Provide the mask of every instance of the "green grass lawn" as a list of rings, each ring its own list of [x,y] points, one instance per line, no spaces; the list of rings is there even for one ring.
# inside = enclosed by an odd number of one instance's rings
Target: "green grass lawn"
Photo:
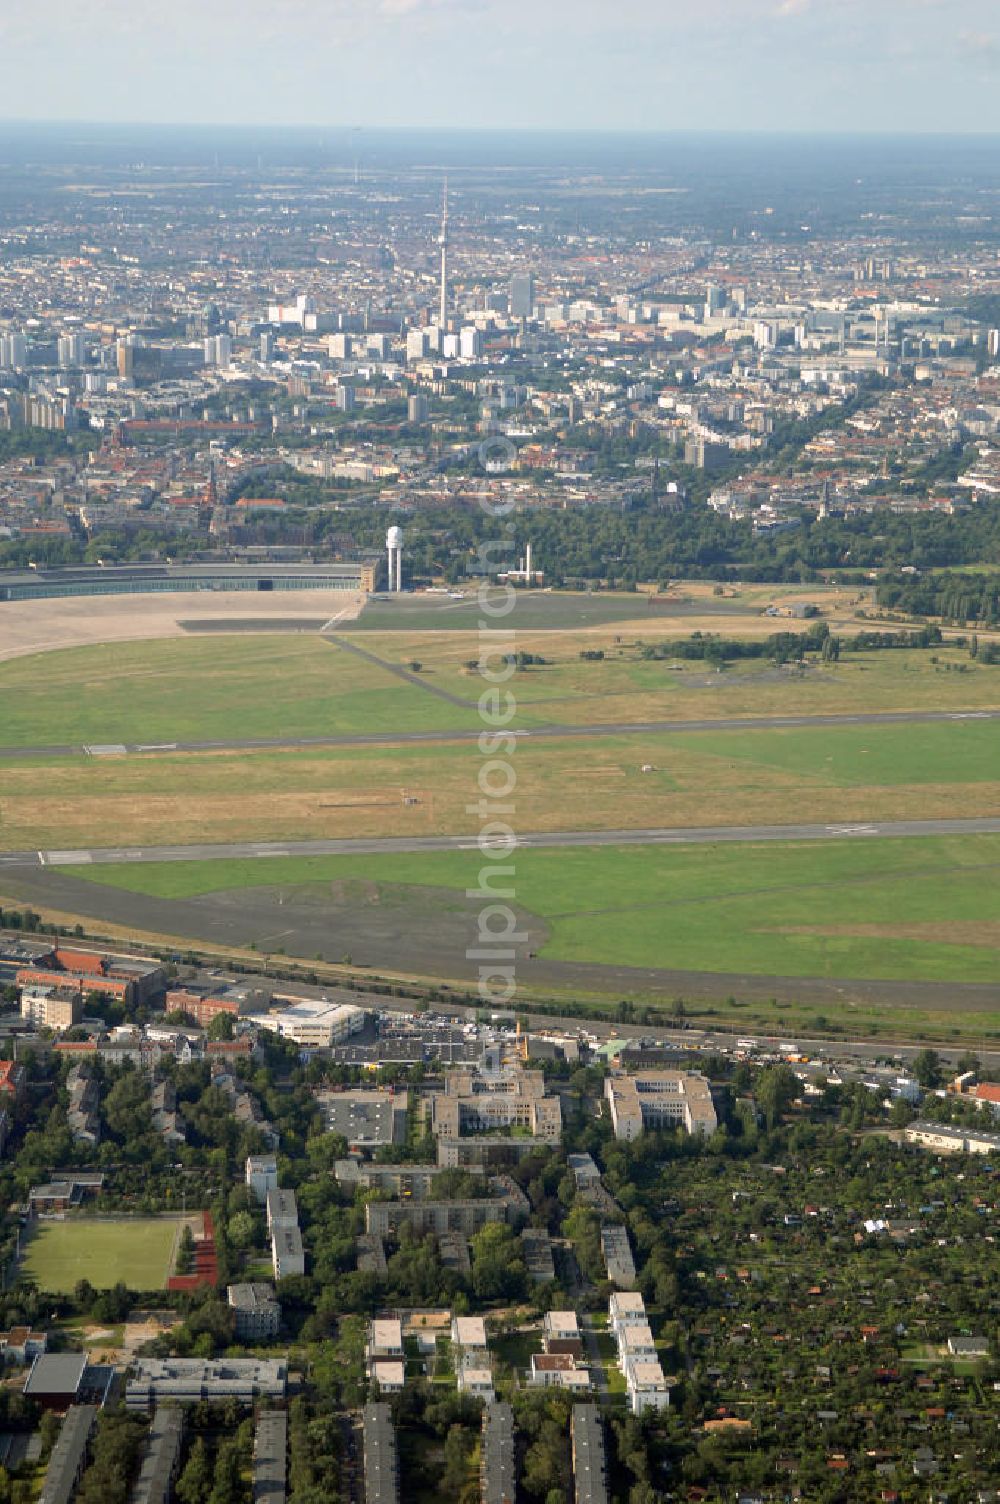
[[[240,634],[112,644],[42,653],[0,664],[0,746],[35,746],[345,736],[479,728],[475,706],[453,705],[434,689],[474,703],[484,684],[469,666],[480,652],[475,611],[448,631],[418,631],[414,622],[397,621],[395,631],[356,631],[352,639],[384,662],[364,660],[319,635]],[[549,635],[519,618],[519,645],[540,652],[546,662],[518,673],[510,683],[525,728],[555,722],[583,724],[901,709],[973,709],[1000,705],[1000,668],[970,668],[958,650],[942,650],[942,659],[968,670],[962,674],[940,671],[923,652],[848,655],[840,664],[799,677],[756,661],[735,666],[723,674],[711,674],[698,662],[672,666],[635,657],[644,618],[628,633],[616,634],[603,596],[580,597],[596,615],[589,626],[567,620]],[[835,740],[819,754],[790,735],[762,753],[774,765],[835,771],[856,753],[878,773],[876,754],[864,741]],[[924,759],[929,767],[959,746],[982,747],[990,728],[972,721],[929,728]],[[418,684],[398,678],[387,665],[405,666],[415,659],[424,666]],[[733,744],[732,756],[754,760],[763,743]],[[599,663],[581,661],[580,652],[600,645],[609,656]],[[663,631],[663,622],[649,626],[652,637]],[[623,597],[636,608],[643,598]]]
[[[683,738],[665,739],[664,747],[814,777],[819,783],[892,787],[905,784],[991,782],[1000,781],[1000,721],[960,720],[936,723],[812,728],[711,733],[686,733]]]
[[[104,645],[16,659],[0,666],[0,744],[7,746],[131,743],[375,733],[477,726],[476,711],[454,706],[315,636],[234,636],[206,640],[196,638]]]
[[[548,922],[551,934],[542,954],[561,960],[781,976],[996,982],[1000,941],[1000,836],[979,836],[677,847],[529,849],[515,855],[517,904]],[[398,904],[411,887],[435,887],[443,904],[460,905],[464,889],[476,886],[480,861],[475,851],[377,856],[262,859],[67,868],[79,878],[167,898],[189,898],[214,891],[359,879],[384,885]]]
[[[22,1260],[20,1274],[35,1281],[41,1290],[53,1293],[71,1293],[79,1280],[86,1279],[96,1288],[109,1288],[122,1279],[130,1289],[142,1291],[164,1289],[168,1276],[179,1217],[109,1219],[69,1218],[65,1221],[40,1224],[33,1233]]]

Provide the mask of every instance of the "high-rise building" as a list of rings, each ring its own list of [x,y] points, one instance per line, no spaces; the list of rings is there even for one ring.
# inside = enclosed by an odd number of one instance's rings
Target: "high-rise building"
[[[409,329],[406,338],[406,357],[408,362],[423,359],[428,353],[430,348],[428,335],[426,329],[420,328]]]
[[[509,303],[511,316],[515,318],[528,319],[532,318],[534,303],[534,282],[533,273],[529,272],[517,273],[511,278]]]
[[[460,357],[464,360],[477,360],[483,355],[484,342],[482,332],[473,326],[467,326],[460,331]]]
[[[57,360],[61,369],[79,367],[84,364],[86,353],[85,345],[82,335],[75,333],[61,335],[57,342]]]
[[[445,178],[443,194],[442,217],[439,239],[441,260],[440,269],[440,292],[439,325],[442,330],[447,329],[448,317],[448,184]]]
[[[117,370],[120,378],[127,381],[132,381],[134,374],[135,346],[131,338],[126,338],[118,341],[117,346]]]
[[[0,368],[11,369],[20,369],[27,365],[27,347],[25,337],[18,333],[12,333],[0,337]]]
[[[724,291],[714,284],[709,284],[706,289],[706,294],[704,308],[704,317],[706,321],[714,317],[725,308],[727,299]]]
[[[208,338],[204,342],[204,355],[206,365],[214,366],[226,370],[231,364],[232,348],[232,341],[230,336],[226,334],[217,334]]]
[[[413,424],[421,424],[426,422],[428,417],[428,402],[426,396],[420,393],[415,393],[408,398],[408,423]]]
[[[260,351],[259,356],[261,364],[270,364],[274,357],[275,349],[275,341],[273,333],[269,330],[264,330],[260,336]]]

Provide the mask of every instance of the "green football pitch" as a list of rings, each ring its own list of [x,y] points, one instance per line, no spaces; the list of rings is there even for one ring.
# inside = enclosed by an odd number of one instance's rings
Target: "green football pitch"
[[[33,1231],[22,1259],[21,1275],[33,1280],[42,1291],[70,1294],[79,1280],[86,1279],[96,1288],[108,1288],[122,1280],[130,1289],[144,1291],[164,1288],[172,1267],[174,1246],[182,1219],[174,1217],[155,1218],[70,1219],[42,1224]]]

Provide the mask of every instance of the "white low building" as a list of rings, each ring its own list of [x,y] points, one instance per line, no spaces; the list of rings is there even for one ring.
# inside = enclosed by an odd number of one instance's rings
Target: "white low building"
[[[405,1382],[405,1366],[403,1361],[382,1358],[374,1360],[370,1367],[370,1377],[378,1386],[380,1395],[402,1392]]]
[[[609,1302],[609,1321],[613,1334],[617,1340],[618,1334],[625,1326],[644,1326],[648,1325],[643,1296],[635,1291],[616,1291],[611,1296]]]
[[[629,1407],[633,1414],[638,1415],[649,1409],[661,1410],[667,1408],[670,1402],[670,1394],[659,1361],[635,1362],[630,1368],[626,1376]]]
[[[262,1028],[270,1030],[304,1047],[325,1048],[341,1043],[363,1029],[366,1015],[364,1010],[349,1004],[338,1003],[327,999],[288,999],[283,1007],[253,1016],[253,1021]]]
[[[492,1374],[488,1367],[464,1367],[457,1372],[457,1388],[459,1392],[480,1400],[487,1404],[492,1404],[495,1398]]]
[[[245,1164],[245,1182],[258,1204],[263,1205],[267,1202],[268,1191],[278,1189],[278,1178],[277,1161],[273,1155],[252,1155],[247,1157]]]
[[[465,1367],[482,1368],[488,1366],[488,1352],[485,1323],[482,1317],[470,1316],[457,1316],[452,1318],[451,1329],[451,1337],[455,1367],[457,1372]]]
[[[587,1368],[579,1365],[571,1354],[533,1353],[531,1359],[529,1382],[532,1387],[560,1388],[574,1392],[584,1392],[590,1390],[590,1374]]]

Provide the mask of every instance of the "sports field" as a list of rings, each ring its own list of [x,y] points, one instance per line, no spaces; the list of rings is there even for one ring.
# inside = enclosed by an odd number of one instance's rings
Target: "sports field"
[[[39,1289],[52,1293],[71,1293],[77,1282],[85,1278],[96,1288],[108,1288],[121,1281],[136,1292],[163,1289],[171,1272],[174,1245],[183,1218],[70,1218],[64,1221],[39,1224],[33,1232],[22,1259],[20,1274],[35,1281]]]
[[[544,927],[539,952],[546,959],[615,966],[794,977],[993,982],[1000,963],[1000,836],[976,836],[684,847],[605,847],[522,850],[515,857],[516,904]],[[463,894],[476,885],[481,861],[477,853],[450,852],[376,857],[324,857],[63,868],[78,878],[166,899],[204,898],[207,923],[211,895],[258,889],[281,890],[282,921],[290,927],[286,949],[293,954],[296,907],[310,910],[356,886],[357,907],[378,922],[404,922],[408,905],[435,906],[441,915],[475,912]],[[352,946],[356,960],[366,955],[362,933]]]

